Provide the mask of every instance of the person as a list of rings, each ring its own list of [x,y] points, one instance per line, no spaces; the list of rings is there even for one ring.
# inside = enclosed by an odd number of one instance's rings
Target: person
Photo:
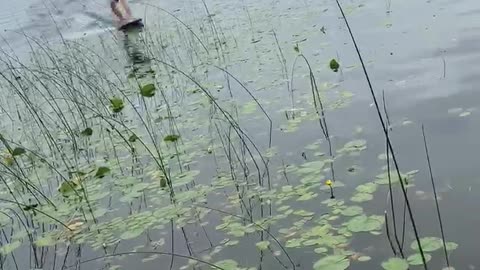
[[[129,6],[128,5],[127,0],[110,0],[110,6],[113,13],[117,22],[119,27],[132,20],[131,10]]]

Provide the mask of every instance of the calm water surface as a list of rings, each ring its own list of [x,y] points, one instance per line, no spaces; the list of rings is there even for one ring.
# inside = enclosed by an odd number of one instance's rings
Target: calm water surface
[[[480,2],[472,0],[446,1],[382,1],[342,1],[353,10],[347,14],[369,69],[375,89],[380,97],[383,90],[386,97],[390,119],[394,125],[392,139],[399,156],[400,166],[406,170],[419,169],[416,185],[421,192],[412,193],[412,200],[421,235],[439,235],[427,170],[420,125],[424,124],[428,135],[434,172],[441,195],[441,205],[447,238],[461,245],[450,257],[457,269],[473,269],[480,264],[476,250],[477,244],[476,230],[480,225],[478,207],[480,184],[478,170],[478,155],[480,148],[479,74],[480,48]],[[271,6],[285,11],[291,6],[299,9],[321,4],[321,9],[335,10],[334,1],[323,1],[317,4],[308,2],[295,4],[287,0],[263,1],[244,1],[252,13],[253,36],[264,23],[277,30],[280,40],[290,40],[294,34],[307,39],[299,44],[306,55],[330,54],[338,57],[344,66],[357,66],[344,72],[338,80],[342,87],[354,93],[352,104],[346,108],[329,113],[330,129],[338,146],[352,139],[356,126],[364,128],[361,137],[369,142],[367,154],[356,162],[365,172],[360,179],[351,176],[337,163],[339,174],[345,178],[344,182],[363,182],[379,173],[382,163],[376,158],[383,150],[384,144],[377,117],[354,50],[345,27],[337,12],[310,14],[310,18],[280,18],[286,14],[263,18],[259,13]],[[23,0],[11,1],[1,0],[0,27],[4,41],[0,43],[4,49],[9,45],[22,52],[26,45],[21,33],[54,41],[58,40],[59,32],[71,41],[85,36],[104,35],[111,29],[111,18],[106,1],[45,1]],[[310,124],[303,127],[300,141],[276,131],[274,138],[280,153],[291,153],[294,159],[301,160],[302,141],[314,141],[319,135],[318,126]],[[209,4],[215,12],[219,24],[236,16],[247,16],[242,6],[235,1],[229,3],[210,1]],[[381,236],[374,239],[356,239],[362,247],[370,246],[383,256],[391,256],[386,240]],[[160,260],[139,265],[139,260],[125,261],[125,269],[160,269],[167,269],[169,262]],[[246,265],[254,265],[258,259],[255,250],[244,248],[241,256],[235,251],[225,253]],[[150,1],[166,9],[188,17],[189,13],[181,14],[189,2],[164,2]],[[292,255],[299,261],[309,261],[300,268],[309,270],[317,255],[293,251]],[[372,209],[383,211],[386,193],[367,205]],[[353,266],[355,269],[378,269],[381,261],[374,258],[371,262]],[[326,27],[330,46],[327,50],[320,47],[327,40],[317,35],[321,25]],[[136,14],[146,14],[144,1],[131,1]],[[284,42],[286,57],[290,64],[293,59],[293,44]],[[432,269],[440,269],[443,265],[440,254],[435,253]],[[258,92],[258,97],[263,99],[277,95],[271,90]],[[304,21],[302,31],[292,26],[289,20]],[[241,68],[234,69],[235,75],[249,77]],[[255,130],[257,125],[251,122],[246,129]],[[319,80],[332,78],[320,72]],[[94,256],[94,253],[86,251],[83,256]],[[130,244],[122,249],[129,250]],[[182,253],[182,246],[176,251]]]

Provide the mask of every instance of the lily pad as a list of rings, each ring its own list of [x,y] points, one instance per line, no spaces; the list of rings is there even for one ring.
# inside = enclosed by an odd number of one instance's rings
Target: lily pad
[[[180,137],[180,135],[172,134],[170,135],[168,135],[164,137],[164,141],[167,142],[174,142],[178,141],[178,140]]]
[[[371,257],[369,256],[359,256],[357,260],[361,262],[363,262],[370,261],[371,259]]]
[[[233,270],[237,269],[238,263],[236,261],[229,259],[228,260],[224,260],[216,262],[215,265],[223,269],[228,270]]]
[[[346,256],[342,255],[332,255],[323,258],[319,260],[313,265],[313,269],[316,270],[343,270],[347,269],[350,265],[350,261],[349,260]]]
[[[124,240],[132,239],[137,237],[141,235],[143,233],[144,229],[142,228],[138,228],[136,229],[132,229],[127,231],[120,235],[120,238]]]
[[[148,84],[142,87],[141,87],[140,91],[142,96],[147,97],[152,97],[156,94],[155,93],[156,88],[154,84]]]
[[[117,97],[110,98],[111,108],[114,113],[118,113],[122,111],[124,107],[124,103],[123,100]]]
[[[7,255],[11,253],[15,250],[21,246],[21,242],[19,241],[15,241],[8,244],[3,245],[0,249],[0,254],[5,255]]]
[[[102,178],[106,176],[110,171],[111,170],[107,167],[99,167],[96,172],[95,177],[100,178]]]
[[[338,71],[340,67],[339,63],[334,59],[331,59],[330,63],[329,64],[330,69],[335,72],[339,72]]]
[[[92,129],[88,127],[89,128],[87,128],[80,133],[80,135],[88,137],[88,136],[92,136],[93,135],[93,131]]]
[[[409,265],[406,260],[398,258],[390,258],[388,261],[384,262],[381,264],[384,270],[407,270],[409,267]]]
[[[357,216],[353,218],[349,221],[346,223],[348,229],[352,232],[369,232],[379,230],[381,229],[384,222],[384,217],[380,216],[372,215],[373,216],[360,215],[362,216]]]
[[[358,215],[359,215],[363,213],[363,208],[359,206],[351,206],[346,208],[340,213],[344,216],[352,217]]]
[[[13,156],[19,156],[26,153],[25,149],[20,147],[18,147],[14,149],[13,150],[11,154]]]
[[[72,181],[63,181],[58,188],[58,191],[64,196],[69,196],[72,192],[73,194],[74,190],[78,187],[78,184],[76,182]]]
[[[454,250],[458,248],[458,244],[453,242],[447,242],[446,244],[446,248],[449,252],[450,251]]]
[[[350,200],[354,202],[364,202],[369,201],[373,199],[373,195],[369,193],[356,193]]]
[[[436,237],[425,237],[420,239],[421,247],[422,245],[422,250],[425,252],[430,252],[435,251],[443,247],[443,242],[440,238]],[[417,251],[419,250],[418,246],[417,241],[413,241],[415,242],[412,242],[411,247],[412,249]]]
[[[408,257],[407,260],[410,265],[423,265],[423,261],[420,253],[416,253],[418,254],[414,254]],[[426,262],[428,262],[431,260],[432,256],[429,254],[424,254]]]
[[[268,249],[268,248],[270,244],[270,242],[268,241],[262,241],[257,243],[256,242],[256,247],[261,251]]]
[[[128,140],[129,142],[133,143],[137,141],[139,139],[137,135],[135,134],[134,134],[130,136]]]
[[[378,185],[374,183],[368,183],[361,185],[357,186],[356,190],[359,192],[364,193],[374,193],[377,189]]]

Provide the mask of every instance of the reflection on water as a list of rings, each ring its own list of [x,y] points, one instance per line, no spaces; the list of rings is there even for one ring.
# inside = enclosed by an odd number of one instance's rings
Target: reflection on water
[[[153,77],[153,71],[151,67],[151,62],[150,58],[146,55],[145,48],[145,41],[143,37],[143,32],[142,28],[135,28],[133,29],[129,29],[124,32],[124,48],[128,57],[128,65],[126,68],[131,70],[128,73],[128,78],[136,78],[139,82],[140,85],[144,85],[147,83],[152,83]]]

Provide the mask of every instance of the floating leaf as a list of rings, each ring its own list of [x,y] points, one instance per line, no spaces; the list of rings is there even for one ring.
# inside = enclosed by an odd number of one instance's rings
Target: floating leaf
[[[93,131],[92,129],[88,127],[89,128],[87,128],[80,133],[80,135],[85,136],[92,136],[93,132]]]
[[[299,238],[295,239],[291,239],[286,242],[285,247],[290,248],[300,247],[302,243],[303,239]]]
[[[409,268],[409,264],[404,259],[396,258],[390,258],[388,261],[384,262],[381,264],[384,270],[406,270]]]
[[[95,177],[100,178],[102,178],[106,176],[111,171],[110,168],[106,167],[99,167],[96,172]]]
[[[303,210],[300,210],[296,211],[292,214],[304,217],[306,217],[312,216],[316,213],[312,212],[311,212]]]
[[[346,256],[342,255],[332,255],[323,258],[319,260],[314,264],[313,269],[316,270],[343,270],[347,269],[350,265],[350,261],[349,260]]]
[[[234,246],[240,243],[239,242],[238,240],[231,240],[226,243],[224,244],[227,246]]]
[[[128,140],[129,142],[133,143],[137,141],[139,139],[137,135],[135,134],[134,134],[130,136]]]
[[[78,186],[78,184],[74,181],[65,181],[61,183],[58,189],[58,190],[63,196],[67,196],[74,192],[74,191]]]
[[[166,135],[168,136],[164,137],[164,141],[167,142],[176,142],[180,137],[180,135],[172,134],[170,135]]]
[[[155,93],[156,88],[154,84],[148,84],[142,87],[141,87],[140,91],[142,96],[147,97],[152,97],[156,94]]]
[[[423,265],[423,261],[420,253],[419,253],[412,255],[407,258],[408,263],[411,265]],[[429,262],[431,259],[432,258],[430,254],[425,254],[424,253],[426,262]]]
[[[357,260],[361,262],[365,262],[371,260],[371,257],[367,256],[359,256]]]
[[[19,156],[26,153],[25,149],[21,148],[22,147],[18,147],[14,149],[11,153],[12,156]]]
[[[359,215],[363,213],[363,208],[359,206],[351,206],[346,208],[340,213],[344,216],[352,217],[358,215]]]
[[[357,193],[349,200],[356,202],[364,202],[369,201],[373,199],[373,195],[369,193]]]
[[[462,112],[462,113],[458,115],[461,117],[465,117],[471,115],[471,112],[467,111],[464,111],[466,112]]]
[[[236,261],[229,259],[228,260],[224,260],[216,262],[215,265],[223,269],[228,270],[233,270],[237,269],[238,263]]]
[[[111,108],[114,113],[118,113],[122,111],[124,107],[124,103],[122,99],[115,97],[114,97],[110,99],[111,107]]]
[[[261,251],[268,249],[268,248],[270,244],[270,242],[268,241],[262,241],[257,243],[256,242],[256,247]]]
[[[458,248],[458,244],[453,242],[447,242],[446,244],[446,248],[449,252],[450,251],[454,250]]]
[[[353,218],[349,221],[346,223],[348,229],[352,232],[367,232],[379,230],[381,229],[384,221],[384,217],[375,215],[371,216],[361,215],[362,216],[357,216]]]
[[[373,183],[368,183],[361,185],[357,186],[356,190],[359,192],[364,193],[374,193],[376,190],[378,186],[377,184]]]
[[[338,150],[339,154],[340,153],[354,154],[364,150],[367,149],[366,143],[368,143],[364,140],[354,140],[345,144],[342,149]]]
[[[297,53],[301,52],[300,51],[299,46],[297,43],[294,47],[294,51]]]
[[[163,176],[160,176],[160,186],[161,188],[165,188],[167,185],[167,181],[165,177],[166,176],[161,175]]]
[[[138,228],[134,229],[131,229],[126,231],[122,234],[120,236],[121,239],[126,240],[135,238],[139,236],[143,233],[144,229],[142,228]]]
[[[318,254],[322,254],[327,252],[328,250],[327,248],[322,247],[314,249],[314,252]]]
[[[50,235],[47,235],[47,236],[40,238],[35,241],[35,243],[37,247],[41,247],[52,246],[56,244],[56,242],[54,238]]]
[[[4,161],[7,166],[11,166],[13,165],[15,161],[12,155],[10,154],[6,154],[4,157]]]
[[[339,63],[334,59],[332,59],[329,64],[330,69],[335,72],[339,72],[338,71],[340,67]]]
[[[443,247],[443,242],[440,238],[434,237],[425,237],[420,239],[421,247],[422,245],[422,250],[425,252],[430,252],[435,251]],[[417,241],[413,241],[415,242],[412,242],[411,247],[413,250],[419,250]]]
[[[0,254],[5,255],[7,255],[11,253],[19,247],[21,246],[21,242],[19,241],[15,241],[8,244],[4,244],[0,249]]]

